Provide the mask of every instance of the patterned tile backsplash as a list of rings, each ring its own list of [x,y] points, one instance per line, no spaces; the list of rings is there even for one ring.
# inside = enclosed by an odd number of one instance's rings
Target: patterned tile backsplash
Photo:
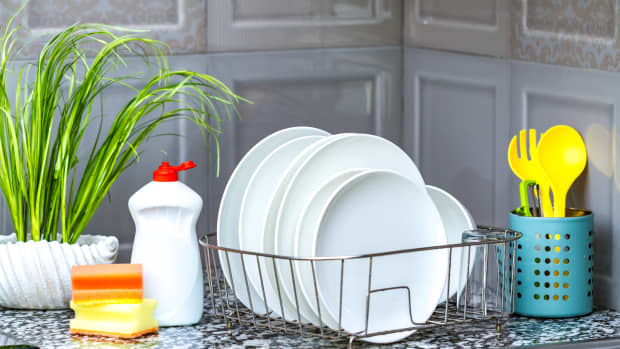
[[[521,16],[525,16],[526,28],[521,28],[530,31],[536,31],[554,33],[563,33],[568,37],[572,37],[581,36],[581,38],[586,39],[590,37],[610,40],[614,40],[615,22],[615,1],[611,0],[595,0],[585,1],[573,0],[563,1],[531,0],[521,4],[526,5],[517,13]]]
[[[620,24],[620,2],[616,0],[507,0],[487,1],[479,0],[463,2],[456,0],[414,0],[406,2],[404,8],[405,14],[404,33],[405,43],[409,46],[431,48],[550,64],[611,71],[620,71],[620,41],[617,34]]]
[[[521,60],[586,68],[591,68],[609,71],[620,71],[620,44],[617,34],[617,27],[620,23],[620,14],[617,0],[556,0],[552,1],[544,0],[513,0],[512,19],[512,57]]]

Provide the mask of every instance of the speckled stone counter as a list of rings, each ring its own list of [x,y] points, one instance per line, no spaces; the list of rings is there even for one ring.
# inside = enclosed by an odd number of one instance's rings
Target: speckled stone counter
[[[311,338],[303,338],[297,335],[274,334],[266,330],[258,330],[240,326],[228,330],[224,321],[213,317],[208,302],[202,321],[195,326],[187,327],[162,328],[158,335],[153,335],[129,341],[113,340],[69,335],[69,319],[73,316],[72,311],[32,311],[0,310],[0,331],[42,348],[246,348],[291,348],[346,347],[346,342],[329,342]],[[505,325],[501,334],[496,332],[494,323],[467,324],[420,330],[412,335],[407,342],[392,345],[396,348],[442,348],[527,346],[537,344],[578,341],[590,339],[598,339],[620,336],[620,313],[611,311],[600,310],[588,316],[579,318],[559,320],[539,320],[513,316]],[[355,348],[370,348],[374,347],[356,341]]]

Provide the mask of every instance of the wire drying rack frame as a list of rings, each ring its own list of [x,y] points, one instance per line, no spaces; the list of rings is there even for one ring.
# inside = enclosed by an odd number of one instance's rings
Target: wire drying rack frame
[[[225,320],[229,328],[239,325],[247,325],[282,333],[290,333],[316,337],[329,341],[340,342],[348,340],[349,348],[353,346],[354,340],[394,333],[476,321],[496,321],[496,331],[501,332],[503,320],[514,311],[516,244],[512,242],[520,238],[521,233],[506,229],[483,226],[477,228],[500,234],[501,238],[491,240],[391,251],[356,256],[303,258],[260,253],[222,247],[210,243],[209,239],[215,239],[215,233],[206,234],[199,239],[206,263],[208,301],[215,316]],[[389,256],[405,255],[433,250],[447,250],[448,260],[447,284],[439,304],[429,319],[423,323],[415,322],[411,310],[411,291],[408,285],[376,289],[371,288],[373,273],[373,263]],[[282,299],[285,295],[279,280],[275,280],[279,304],[268,304],[265,295],[264,278],[266,274],[258,260],[264,258],[271,260],[274,270],[284,264],[289,266],[295,298],[294,303],[297,319],[288,319],[277,316],[272,312],[262,315],[255,313],[253,303],[259,300],[252,300],[246,262],[250,257],[256,261],[260,278],[262,301],[271,309],[283,309]],[[368,260],[368,287],[366,291],[365,328],[357,333],[348,333],[341,327],[343,296],[343,285],[345,265],[355,260]],[[398,289],[405,289],[409,297],[408,309],[411,326],[376,332],[369,331],[370,300],[377,293],[393,291]],[[336,262],[340,265],[339,285],[340,293],[338,321],[340,330],[329,329],[325,324],[318,296],[316,269],[317,263]],[[467,271],[473,263],[482,264],[483,284],[479,289],[482,302],[468,304],[468,299],[472,299],[470,283],[468,278],[462,292],[466,296],[449,297],[456,286],[450,284],[450,275],[462,269],[453,270],[452,258],[454,249],[461,249],[466,256]],[[299,282],[295,277],[293,263],[307,263],[311,266],[316,298],[315,306],[321,326],[301,322],[299,299],[300,295]],[[243,280],[234,280],[230,268],[230,258],[239,255],[243,272]],[[240,288],[244,289],[249,297],[249,307],[244,306],[235,296]],[[226,260],[227,273],[230,277],[230,283],[226,281],[220,264],[216,255]],[[495,293],[489,292],[491,285],[487,276],[490,270],[496,275]],[[478,246],[483,247],[483,257],[472,259],[472,249]],[[509,258],[489,258],[489,251],[493,249],[487,247],[494,247],[498,254]],[[496,263],[497,268],[489,268],[489,262]]]

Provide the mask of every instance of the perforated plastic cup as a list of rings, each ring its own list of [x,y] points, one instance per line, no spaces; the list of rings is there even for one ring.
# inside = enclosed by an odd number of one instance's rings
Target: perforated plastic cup
[[[517,215],[514,210],[509,217],[510,229],[523,233],[522,238],[516,241],[517,247],[515,302],[515,314],[537,317],[572,317],[591,313],[593,309],[593,287],[592,283],[593,251],[592,245],[593,237],[593,213],[587,210],[567,209],[567,218],[528,217]]]

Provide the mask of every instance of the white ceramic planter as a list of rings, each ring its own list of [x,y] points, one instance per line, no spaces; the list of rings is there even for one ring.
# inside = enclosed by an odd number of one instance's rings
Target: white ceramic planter
[[[81,236],[76,244],[41,241],[16,242],[16,234],[0,236],[0,306],[9,308],[28,309],[63,309],[68,308],[71,297],[71,268],[75,265],[107,264],[115,262],[119,247],[119,240],[113,236],[85,235]]]

